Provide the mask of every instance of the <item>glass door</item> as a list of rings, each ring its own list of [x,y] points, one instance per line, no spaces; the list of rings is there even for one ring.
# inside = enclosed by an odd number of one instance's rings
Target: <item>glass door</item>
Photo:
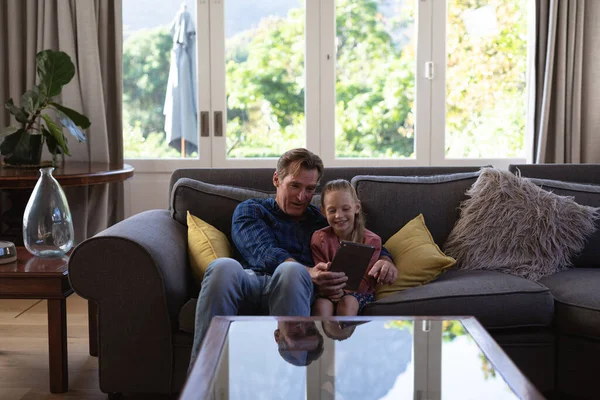
[[[212,161],[209,131],[210,87],[209,49],[210,45],[208,1],[154,0],[124,0],[123,5],[123,127],[124,157],[129,161],[133,160],[136,168],[158,170],[162,169],[171,170],[174,162],[178,166],[210,166]]]
[[[256,3],[243,0],[212,0],[210,9],[211,23],[211,73],[213,153],[213,165],[218,167],[235,166],[274,166],[275,160],[289,148],[307,146],[306,133],[305,37],[306,5],[303,0],[267,0]],[[306,3],[319,3],[314,0]]]
[[[528,47],[530,30],[528,26],[532,2],[528,0],[479,0],[475,2],[463,0],[445,0],[445,7],[436,7],[433,26],[439,26],[434,38],[434,62],[444,68],[439,68],[441,79],[436,81],[434,88],[433,119],[433,164],[473,163],[473,159],[499,167],[512,162],[525,162],[526,136]]]
[[[376,0],[364,1],[338,0],[334,2],[322,2],[321,10],[322,20],[321,121],[321,151],[327,165],[427,165],[429,158],[429,108],[431,84],[424,74],[424,66],[430,59],[430,23],[431,3],[417,0]]]

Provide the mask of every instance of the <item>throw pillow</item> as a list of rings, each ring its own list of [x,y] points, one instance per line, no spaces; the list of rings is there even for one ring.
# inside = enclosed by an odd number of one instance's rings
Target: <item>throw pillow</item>
[[[187,214],[188,236],[188,252],[190,263],[195,280],[199,284],[201,283],[205,272],[209,264],[218,257],[231,257],[233,253],[232,248],[226,236],[216,228],[199,218],[194,216],[188,211]]]
[[[518,177],[509,172],[491,168],[483,169],[478,179],[467,192],[468,199],[461,204],[461,215],[444,246],[444,252],[457,259],[459,268],[470,270],[490,270],[508,273],[536,281],[572,265],[571,258],[583,249],[587,238],[596,230],[595,222],[600,216],[600,209],[577,204],[572,197],[562,196],[544,190],[527,178]]]
[[[398,276],[394,284],[389,286],[380,285],[376,286],[376,299],[381,299],[398,291],[428,283],[448,268],[452,267],[456,262],[453,258],[446,256],[435,243],[425,224],[424,215],[420,214],[409,222],[390,238],[384,245],[391,255],[398,270]]]

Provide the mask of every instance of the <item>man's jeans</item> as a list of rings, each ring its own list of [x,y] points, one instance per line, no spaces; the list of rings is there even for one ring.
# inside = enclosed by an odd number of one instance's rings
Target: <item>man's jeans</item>
[[[196,310],[195,323],[195,333],[190,362],[190,371],[197,356],[203,339],[208,329],[212,317],[218,315],[229,316],[241,314],[252,315],[297,316],[310,316],[310,308],[313,298],[313,283],[305,266],[296,262],[284,262],[278,266],[272,276],[257,274],[252,270],[244,269],[238,261],[230,258],[218,258],[209,265],[203,279]]]

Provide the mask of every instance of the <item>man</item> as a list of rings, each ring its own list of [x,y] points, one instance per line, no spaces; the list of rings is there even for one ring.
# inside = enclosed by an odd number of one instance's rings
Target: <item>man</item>
[[[279,158],[272,182],[276,188],[276,199],[251,199],[239,204],[232,217],[232,239],[242,258],[242,263],[230,258],[219,258],[209,265],[204,276],[196,308],[195,333],[190,363],[190,369],[195,360],[211,320],[214,315],[265,314],[280,316],[309,316],[315,288],[319,295],[332,298],[341,298],[347,278],[343,272],[328,272],[326,263],[313,264],[310,242],[313,232],[326,226],[327,222],[317,207],[310,204],[323,173],[323,164],[321,158],[304,148],[288,150]],[[394,283],[397,271],[388,253],[384,251],[384,255],[373,267],[372,272],[384,283]]]
[[[296,322],[290,321],[278,321],[277,328],[274,332],[274,337],[277,344],[279,353],[282,358],[289,363],[296,366],[306,366],[321,356],[323,352],[323,338],[313,321],[300,321]]]

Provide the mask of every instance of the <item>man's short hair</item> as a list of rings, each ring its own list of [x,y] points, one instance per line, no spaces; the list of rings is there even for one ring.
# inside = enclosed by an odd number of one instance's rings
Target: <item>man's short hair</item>
[[[322,160],[319,156],[304,148],[296,148],[287,151],[279,158],[276,169],[278,177],[282,180],[288,175],[294,175],[298,173],[301,168],[309,170],[317,169],[319,182],[323,175],[324,167]]]
[[[307,366],[315,360],[319,358],[322,354],[324,350],[323,343],[324,345],[324,340],[321,334],[318,334],[318,341],[317,345],[315,349],[302,351],[291,349],[288,344],[283,337],[282,337],[278,343],[278,350],[280,355],[284,360],[293,365],[298,366]]]

